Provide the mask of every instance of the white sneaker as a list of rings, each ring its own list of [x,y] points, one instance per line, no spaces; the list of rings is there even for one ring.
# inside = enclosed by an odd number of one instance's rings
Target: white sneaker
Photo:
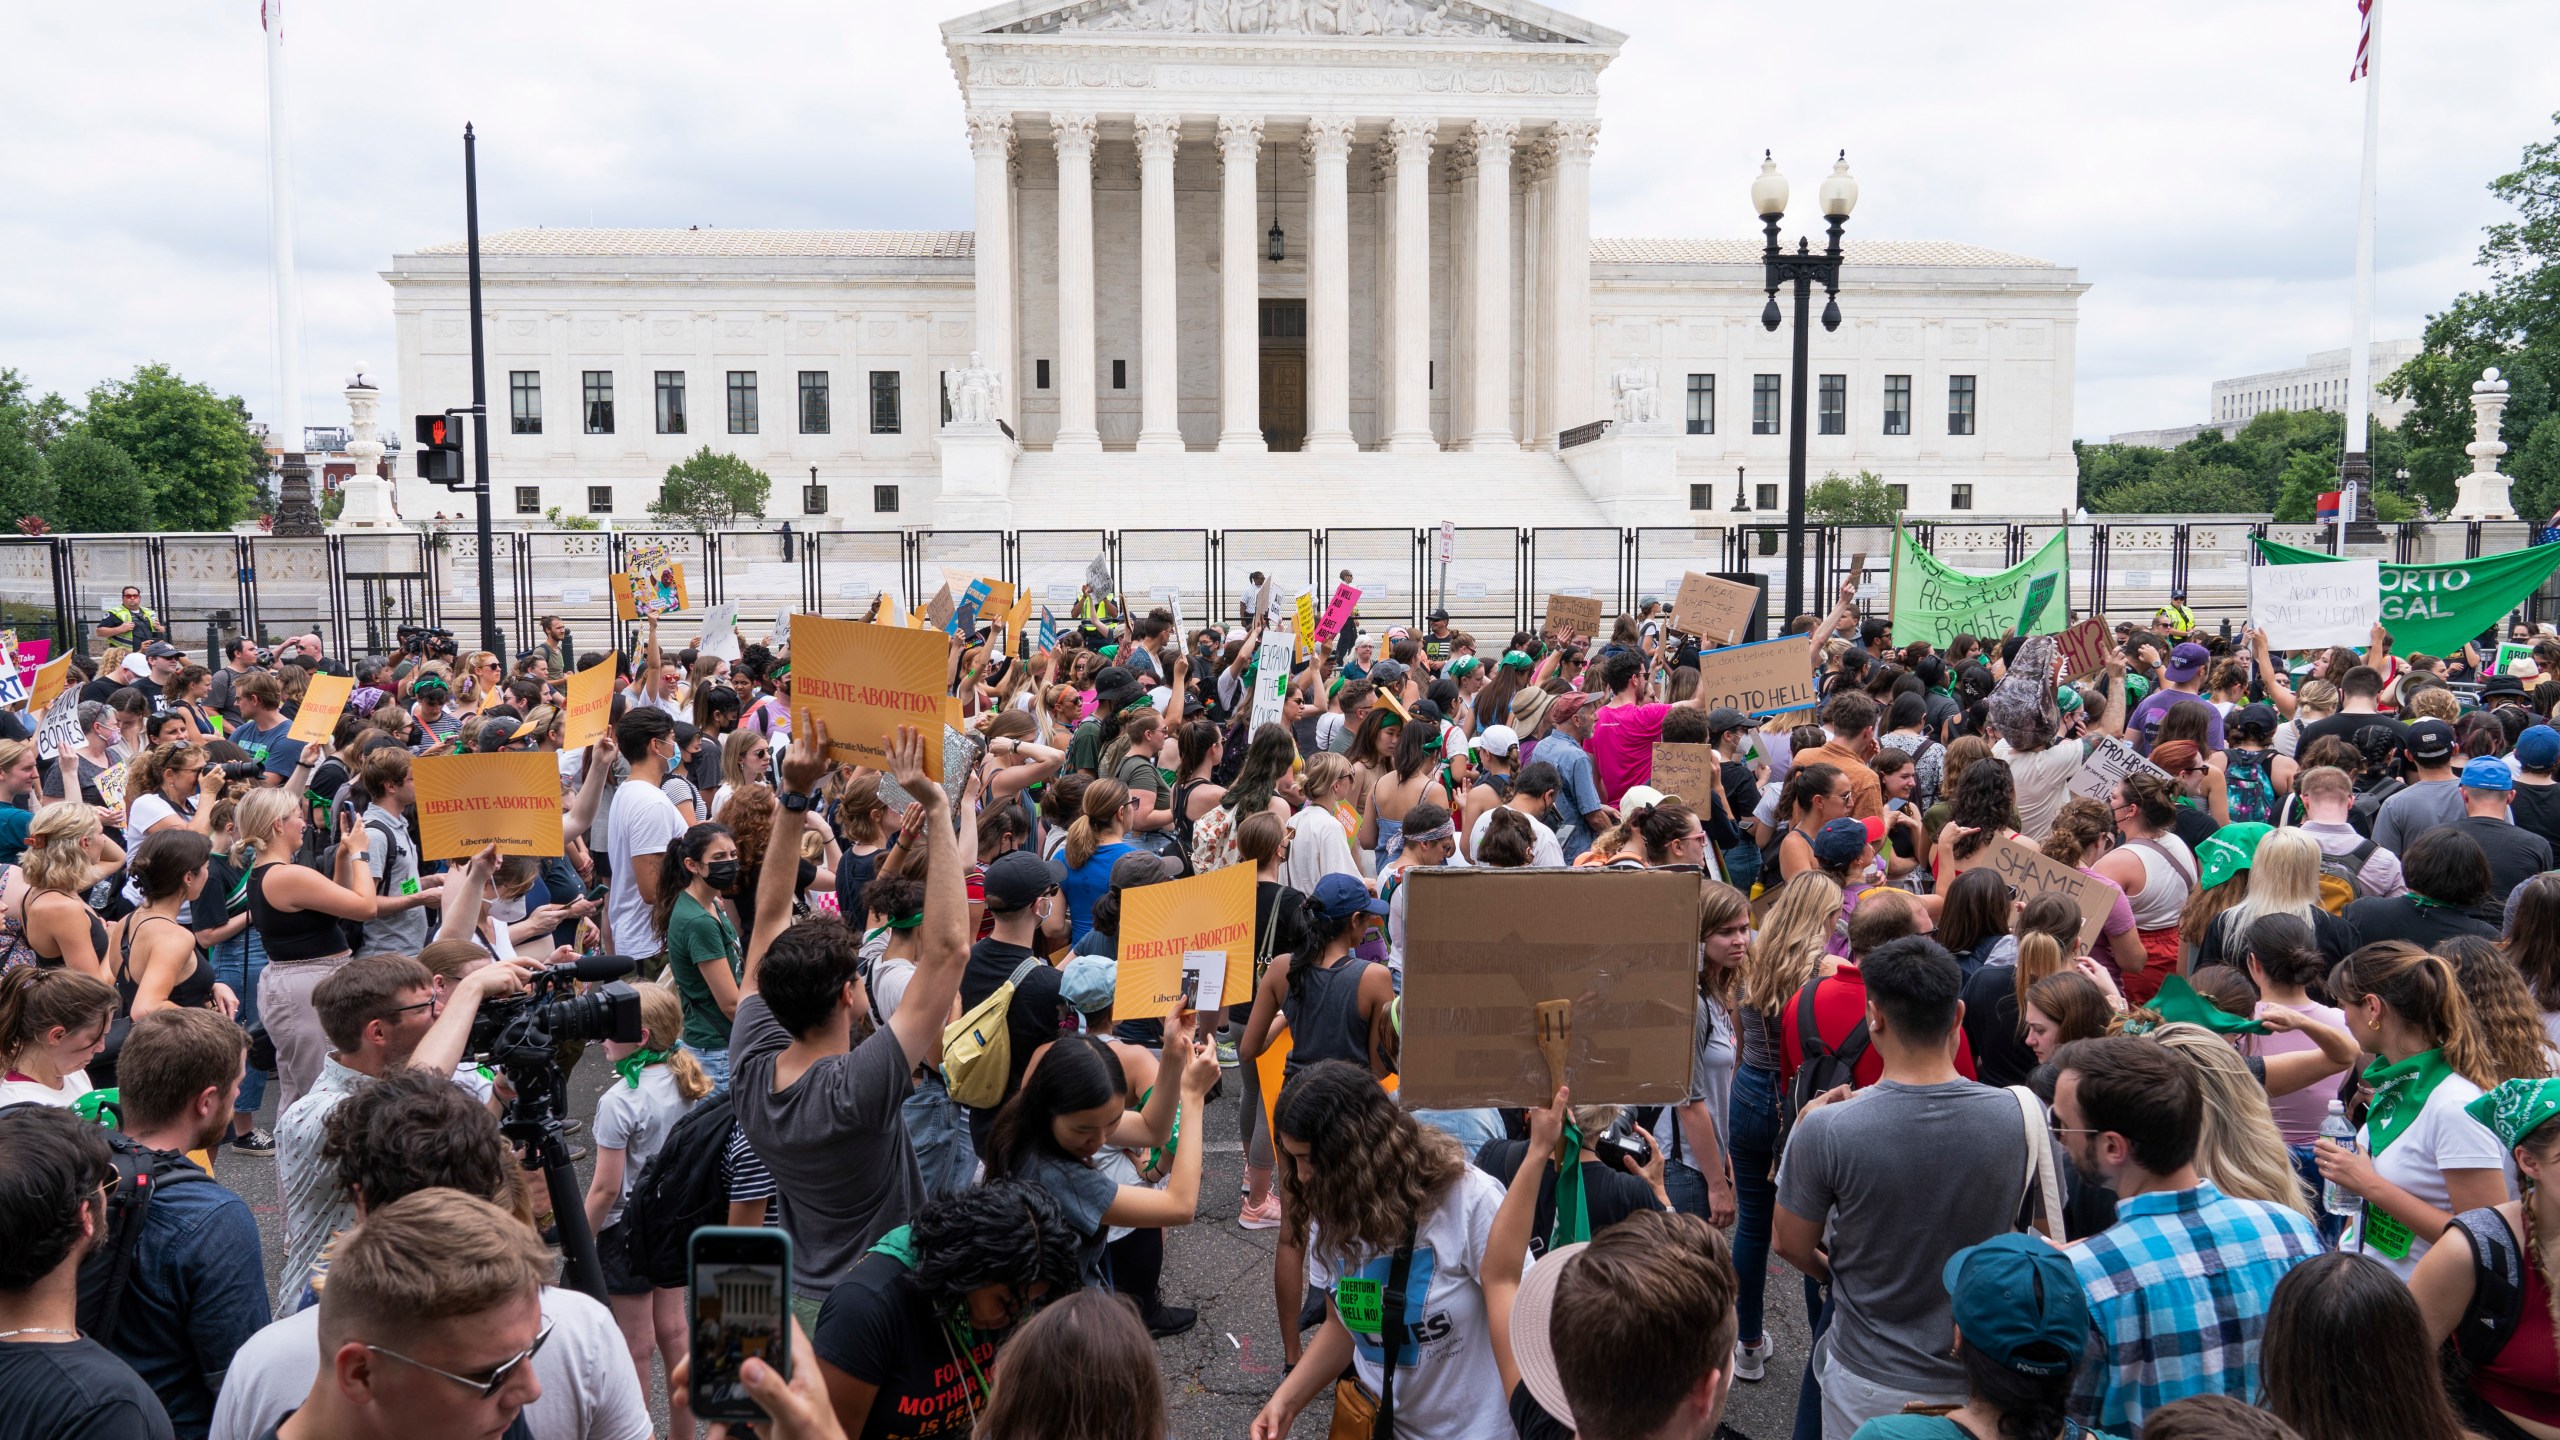
[[[1756,1345],[1737,1344],[1735,1355],[1735,1376],[1738,1381],[1757,1382],[1765,1378],[1766,1364],[1772,1353],[1772,1342],[1764,1336]]]

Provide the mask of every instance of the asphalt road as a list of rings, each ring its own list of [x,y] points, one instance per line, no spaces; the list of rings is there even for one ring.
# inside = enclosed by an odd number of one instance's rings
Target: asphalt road
[[[1201,1317],[1192,1332],[1159,1342],[1176,1440],[1239,1440],[1280,1380],[1280,1329],[1271,1292],[1277,1231],[1246,1232],[1237,1226],[1243,1163],[1237,1140],[1237,1084],[1210,1108],[1200,1219],[1191,1226],[1168,1234],[1162,1289],[1166,1304],[1196,1307]],[[1808,1342],[1799,1281],[1775,1258],[1771,1258],[1767,1325],[1777,1345],[1765,1382],[1738,1385],[1727,1423],[1752,1440],[1784,1440],[1792,1431],[1795,1398]],[[261,1228],[272,1290],[282,1266],[284,1241],[274,1161],[225,1150],[217,1162],[218,1178],[249,1202]],[[573,1114],[589,1119],[610,1071],[591,1053],[571,1076]],[[1321,1397],[1300,1417],[1292,1435],[1321,1438],[1329,1425],[1330,1401]],[[663,1377],[652,1374],[652,1413],[665,1425]],[[272,1086],[269,1109],[259,1123],[273,1128]],[[579,1164],[581,1194],[590,1168]],[[589,1138],[581,1131],[572,1141],[583,1146]]]

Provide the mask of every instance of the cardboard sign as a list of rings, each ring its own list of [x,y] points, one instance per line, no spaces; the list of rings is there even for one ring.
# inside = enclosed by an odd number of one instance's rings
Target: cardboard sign
[[[1301,650],[1311,657],[1316,653],[1319,643],[1316,627],[1315,601],[1311,590],[1301,593],[1296,599],[1294,609],[1296,641]]]
[[[2060,678],[2066,682],[2079,680],[2104,669],[2115,648],[2112,629],[2103,615],[2093,615],[2069,627],[2056,638],[2061,662]]]
[[[2303,649],[2333,646],[2357,647],[2369,643],[2372,628],[2382,619],[2382,579],[2378,559],[2354,558],[2315,563],[2257,566],[2249,569],[2251,622],[2266,633],[2270,644],[2278,649]]]
[[[951,623],[957,613],[958,606],[950,586],[946,583],[939,588],[921,612],[932,629],[948,635]]]
[[[46,711],[58,696],[63,693],[71,658],[67,655],[36,667],[30,686],[29,707],[31,711]]]
[[[1699,657],[1700,692],[1709,708],[1733,708],[1755,718],[1813,708],[1820,702],[1813,683],[1810,653],[1804,636],[1796,635],[1752,644],[1704,650]]]
[[[939,729],[945,711],[948,640],[938,632],[873,625],[803,614],[794,617],[793,705],[814,712],[828,727],[830,759],[883,772],[888,769],[886,746],[900,725],[917,727],[924,734],[923,763],[928,779],[944,779]]]
[[[1738,639],[1750,622],[1752,609],[1760,599],[1758,588],[1694,572],[1685,572],[1680,581],[1671,624],[1674,629],[1715,644],[1729,645]]]
[[[1248,619],[1267,619],[1270,615],[1275,593],[1274,583],[1268,579],[1263,579],[1246,602]]]
[[[1017,652],[1021,647],[1021,641],[1031,616],[1032,604],[1030,596],[1026,593],[1015,599],[1003,614],[1004,648],[1009,652]]]
[[[421,838],[419,852],[422,859],[465,859],[494,843],[502,855],[557,856],[563,853],[562,795],[557,757],[545,752],[502,752],[485,754],[421,756],[412,764]]]
[[[1315,637],[1320,642],[1329,643],[1337,637],[1355,612],[1362,591],[1348,584],[1338,584],[1315,629]]]
[[[768,630],[770,646],[778,650],[787,648],[789,641],[789,612],[787,608],[776,616]]]
[[[1288,635],[1266,633],[1257,653],[1253,687],[1253,702],[1250,725],[1257,732],[1265,723],[1278,723],[1283,719],[1285,690],[1292,668],[1294,640]]]
[[[1535,1009],[1541,1001],[1571,1000],[1564,1078],[1577,1104],[1676,1104],[1686,1095],[1694,1058],[1700,884],[1693,873],[1646,871],[1432,869],[1410,871],[1406,884],[1407,918],[1400,1099],[1408,1108],[1544,1105],[1553,1094],[1535,1031]],[[1611,917],[1606,926],[1591,925],[1594,914]]]
[[[2084,948],[2094,942],[2119,893],[2106,882],[2046,857],[2036,848],[2013,838],[2003,837],[1956,864],[1959,871],[1987,866],[1993,868],[2025,898],[2047,893],[2060,893],[2073,901],[2081,911],[2081,940]]]
[[[2069,786],[2071,794],[2111,803],[2116,785],[2133,774],[2148,773],[2168,779],[2167,773],[2142,755],[2128,742],[2113,736],[2099,736],[2089,749],[2082,766]]]
[[[615,677],[619,656],[618,652],[609,652],[596,665],[572,673],[567,679],[562,748],[569,751],[583,750],[599,741],[608,732]]]
[[[1603,616],[1603,604],[1596,596],[1581,596],[1551,593],[1547,597],[1542,633],[1557,636],[1568,634],[1586,638],[1597,636]]]
[[[330,744],[333,738],[336,726],[349,700],[354,684],[353,677],[314,673],[288,734],[289,739],[305,743]]]
[[[1721,761],[1710,744],[1657,742],[1653,748],[1650,784],[1668,796],[1679,798],[1702,816],[1708,813],[1712,792],[1721,786]]]
[[[1189,877],[1123,891],[1118,964],[1113,1010],[1115,1020],[1164,1018],[1180,1008],[1184,976],[1194,954],[1215,953],[1223,957],[1223,973],[1251,974],[1256,887],[1255,866],[1237,864]]]
[[[697,648],[697,653],[734,661],[740,658],[742,651],[736,631],[737,605],[726,603],[707,608]]]

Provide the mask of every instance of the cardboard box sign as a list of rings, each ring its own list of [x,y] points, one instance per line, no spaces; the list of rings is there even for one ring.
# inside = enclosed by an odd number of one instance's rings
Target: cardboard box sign
[[[1565,1077],[1576,1104],[1676,1104],[1686,1095],[1694,1058],[1701,890],[1696,874],[1660,871],[1430,869],[1412,872],[1407,882],[1407,936],[1399,1096],[1408,1109],[1543,1105],[1553,1096],[1535,1032],[1535,1006],[1550,999],[1573,1001]]]
[[[1603,611],[1602,603],[1597,597],[1550,594],[1547,598],[1543,628],[1546,633],[1557,635],[1569,633],[1586,638],[1595,637],[1601,626]]]
[[[2061,680],[2076,681],[2103,670],[2114,649],[2113,630],[2103,615],[2093,615],[2068,628],[2057,637],[2061,666]]]
[[[2018,892],[2021,899],[2050,892],[2065,894],[2080,908],[2082,918],[2081,939],[2084,948],[2093,944],[2119,893],[2107,882],[2044,856],[2041,851],[2014,838],[2004,837],[1956,864],[1959,872],[1988,865],[1996,869]]]
[[[1653,748],[1650,785],[1668,796],[1677,797],[1702,816],[1708,812],[1712,794],[1721,784],[1721,761],[1709,744],[1657,742]]]
[[[1730,707],[1756,718],[1814,707],[1820,702],[1813,683],[1810,653],[1804,636],[1796,635],[1757,643],[1703,651],[1699,657],[1700,691],[1708,708]]]
[[[1682,577],[1675,603],[1671,627],[1714,645],[1729,645],[1739,640],[1750,621],[1753,607],[1760,601],[1757,588],[1694,572],[1686,572]]]

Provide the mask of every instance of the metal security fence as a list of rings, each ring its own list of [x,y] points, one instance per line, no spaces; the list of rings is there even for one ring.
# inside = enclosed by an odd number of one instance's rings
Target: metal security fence
[[[905,611],[926,603],[942,584],[982,576],[1008,581],[1064,618],[1097,555],[1132,606],[1174,608],[1188,625],[1236,622],[1259,572],[1286,594],[1312,588],[1320,605],[1349,570],[1365,630],[1419,624],[1438,605],[1488,650],[1542,619],[1548,594],[1596,597],[1611,618],[1652,597],[1669,601],[1687,570],[1766,576],[1772,626],[1784,624],[1785,528],[1780,525],[1641,528],[1460,526],[1445,567],[1432,528],[794,531],[790,527],[714,532],[516,530],[493,535],[492,586],[501,637],[513,651],[535,643],[544,616],[562,618],[580,649],[629,648],[635,636],[614,618],[614,578],[640,546],[660,544],[683,566],[694,605],[733,604],[750,640],[788,611],[856,618],[881,595]],[[94,645],[94,624],[130,583],[192,651],[245,632],[267,640],[314,632],[338,656],[391,650],[403,625],[444,626],[473,647],[482,593],[476,535],[455,531],[404,531],[293,538],[225,533],[0,537],[0,626],[62,645]],[[1914,525],[1913,538],[1943,561],[1968,570],[2004,569],[2065,532],[2073,610],[2143,620],[2179,588],[2208,625],[2245,616],[2252,536],[2325,550],[2331,526],[2139,518],[2080,523],[1987,521]],[[2521,522],[2440,522],[2349,527],[2342,551],[2398,563],[2436,563],[2510,551],[2534,543],[2535,527]],[[1872,609],[1885,605],[1893,545],[1890,527],[1807,527],[1807,608],[1821,608],[1861,556],[1860,595]],[[2534,619],[2560,619],[2560,586],[2533,597]]]

